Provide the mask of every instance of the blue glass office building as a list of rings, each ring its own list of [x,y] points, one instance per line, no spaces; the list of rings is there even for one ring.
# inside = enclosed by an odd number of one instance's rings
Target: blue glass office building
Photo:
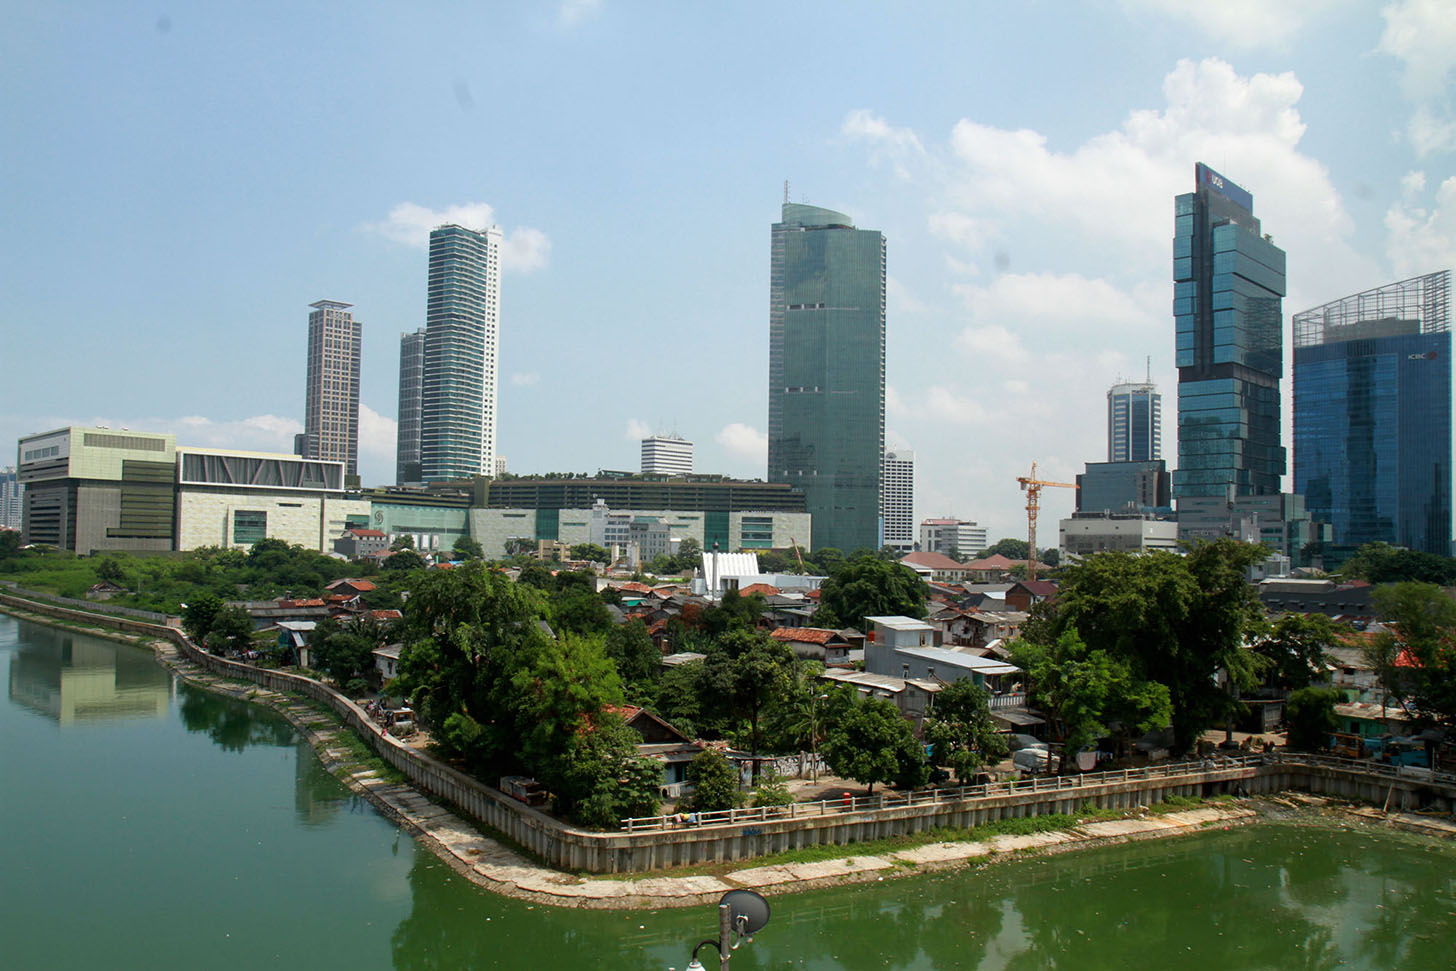
[[[1178,406],[1178,466],[1174,476],[1174,495],[1183,510],[1182,500],[1213,499],[1228,503],[1241,497],[1279,494],[1286,456],[1281,443],[1280,381],[1283,367],[1281,301],[1285,293],[1285,253],[1261,232],[1251,194],[1200,162],[1195,168],[1196,191],[1176,197],[1174,251],[1176,362],[1179,369]]]
[[[881,545],[881,479],[884,448],[885,384],[885,240],[880,232],[855,228],[849,216],[825,209],[785,202],[781,221],[772,226],[769,371],[768,480],[802,488],[812,520],[813,548],[834,547],[848,552],[862,547],[877,548]]]
[[[1335,546],[1349,548],[1376,541],[1448,556],[1452,549],[1452,371],[1449,320],[1450,270],[1359,293],[1294,316],[1294,475],[1296,491],[1305,494],[1310,514],[1331,524]]]

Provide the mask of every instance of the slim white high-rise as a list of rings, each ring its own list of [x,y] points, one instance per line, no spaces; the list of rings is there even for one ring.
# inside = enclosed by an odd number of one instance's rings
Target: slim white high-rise
[[[1108,390],[1108,462],[1147,462],[1161,459],[1161,397],[1154,383],[1119,383]]]
[[[357,475],[359,391],[362,325],[349,312],[351,304],[330,300],[319,300],[309,305],[306,380],[305,427],[300,455],[305,458],[344,461],[346,474]]]
[[[694,443],[675,435],[655,435],[641,440],[641,473],[646,474],[656,474],[675,475],[693,473]]]
[[[421,410],[420,455],[422,481],[426,483],[493,473],[496,436],[501,231],[495,227],[479,231],[447,224],[431,231]]]
[[[915,547],[914,491],[914,475],[915,453],[911,450],[885,451],[881,481],[881,502],[883,521],[883,544],[905,553],[913,552]]]

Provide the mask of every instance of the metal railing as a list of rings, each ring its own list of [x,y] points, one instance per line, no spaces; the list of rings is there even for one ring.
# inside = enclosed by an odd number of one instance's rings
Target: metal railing
[[[31,590],[21,587],[13,581],[0,581],[0,586],[6,587],[14,595],[93,612],[134,618],[158,624],[165,625],[168,618],[165,614],[111,604],[101,601],[75,599],[45,592]]]
[[[1026,707],[1028,702],[1027,692],[1018,692],[990,696],[987,702],[991,711],[1008,708],[1019,708]]]
[[[691,814],[662,815],[621,820],[620,829],[626,832],[669,829],[687,825],[698,827],[876,811],[931,804],[952,803],[1010,794],[1062,792],[1116,783],[1142,781],[1184,776],[1197,776],[1224,770],[1255,767],[1267,763],[1267,756],[1260,754],[1216,758],[1072,775],[1045,776],[968,786],[853,796],[780,806],[744,808]]]
[[[1341,769],[1403,781],[1427,781],[1456,786],[1456,774],[1415,766],[1393,765],[1366,759],[1353,759],[1348,757],[1277,751],[1268,757],[1269,761],[1320,766]]]

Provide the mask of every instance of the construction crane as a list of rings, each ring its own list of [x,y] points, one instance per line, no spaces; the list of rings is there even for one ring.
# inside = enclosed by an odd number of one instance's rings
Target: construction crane
[[[1036,527],[1039,505],[1040,492],[1043,487],[1061,487],[1075,489],[1079,488],[1076,484],[1043,480],[1037,478],[1036,465],[1033,461],[1029,477],[1016,477],[1021,489],[1027,493],[1028,539],[1027,580],[1035,580],[1038,562],[1038,554],[1036,542]]]
[[[800,574],[807,574],[803,558],[800,552],[799,546],[792,536],[790,537],[800,570]],[[787,191],[787,182],[786,184],[786,193]]]

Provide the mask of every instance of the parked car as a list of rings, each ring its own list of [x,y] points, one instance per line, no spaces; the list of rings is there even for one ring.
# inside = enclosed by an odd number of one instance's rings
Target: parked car
[[[1033,746],[1029,746],[1018,750],[1012,755],[1013,766],[1018,770],[1033,774],[1050,772],[1054,755],[1046,744],[1038,742]]]

